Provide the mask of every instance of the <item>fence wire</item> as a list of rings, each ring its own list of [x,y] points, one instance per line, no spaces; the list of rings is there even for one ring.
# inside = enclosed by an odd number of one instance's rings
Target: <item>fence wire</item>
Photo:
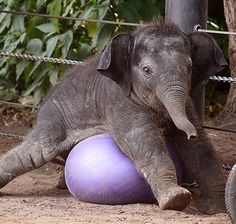
[[[202,29],[200,25],[198,24],[196,24],[193,29],[195,31],[207,33],[211,33],[225,35],[236,35],[236,32],[225,31],[215,30]]]
[[[143,26],[143,24],[135,23],[124,22],[120,21],[121,22],[117,21],[101,20],[91,19],[87,19],[75,17],[70,17],[62,16],[50,15],[37,13],[21,12],[5,10],[0,10],[1,13],[5,13],[18,15],[27,16],[33,16],[47,18],[51,19],[52,18],[56,19],[69,20],[79,21],[84,22],[88,22],[97,23],[106,24],[122,26],[132,26],[136,27]]]

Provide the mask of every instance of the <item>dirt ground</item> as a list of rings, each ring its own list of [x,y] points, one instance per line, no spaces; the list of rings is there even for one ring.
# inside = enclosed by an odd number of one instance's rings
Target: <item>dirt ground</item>
[[[157,205],[149,204],[138,204],[110,206],[85,203],[79,201],[73,198],[67,190],[60,190],[55,187],[61,171],[61,166],[50,163],[37,170],[32,171],[17,178],[0,190],[0,223],[7,224],[44,224],[48,223],[57,224],[75,224],[82,224],[87,223],[100,224],[104,223],[149,224],[176,223],[207,224],[225,224],[230,223],[228,215],[223,213],[211,216],[204,215],[199,212],[201,204],[199,199],[200,195],[198,189],[194,187],[190,189],[193,193],[193,201],[183,212],[171,211],[163,211],[159,209]],[[0,106],[0,131],[19,134],[25,134],[30,127],[34,118],[34,114]],[[233,165],[236,161],[236,134],[210,130],[206,130],[208,134],[220,155],[223,163],[229,165]],[[20,143],[20,140],[5,138],[0,136],[0,155]],[[236,130],[236,125],[232,124],[230,128]],[[225,169],[225,175],[229,174]]]

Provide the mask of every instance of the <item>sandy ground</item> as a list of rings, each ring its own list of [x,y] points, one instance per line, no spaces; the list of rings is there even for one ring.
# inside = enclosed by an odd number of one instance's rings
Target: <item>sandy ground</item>
[[[57,224],[75,224],[89,223],[98,224],[106,223],[145,224],[159,224],[166,223],[176,224],[185,223],[198,224],[202,223],[207,224],[226,224],[230,222],[227,214],[223,213],[211,216],[204,215],[199,212],[200,203],[199,202],[199,192],[197,188],[190,189],[193,193],[193,201],[183,212],[171,211],[161,211],[158,206],[153,204],[137,204],[112,206],[91,204],[81,202],[73,198],[67,190],[60,190],[55,187],[62,169],[59,165],[49,163],[41,168],[23,175],[15,179],[0,191],[0,223],[7,224],[33,224],[37,223],[44,224],[48,223]],[[34,116],[21,112],[15,113],[15,110],[5,110],[0,107],[1,116],[0,119],[0,131],[12,133],[25,134],[30,127]],[[220,155],[222,162],[228,165],[233,165],[236,161],[236,135],[228,133],[209,130],[207,132]],[[0,155],[21,142],[21,141],[12,139],[0,137]],[[225,175],[228,175],[228,171],[225,171]]]

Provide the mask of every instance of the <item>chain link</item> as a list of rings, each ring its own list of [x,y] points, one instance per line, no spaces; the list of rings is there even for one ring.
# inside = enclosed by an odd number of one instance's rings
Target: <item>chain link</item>
[[[223,170],[224,169],[228,171],[230,171],[231,170],[233,166],[232,166],[228,164],[222,163]]]
[[[0,132],[0,136],[10,138],[23,140],[23,139],[26,137],[22,135],[12,134],[8,133]]]
[[[236,84],[236,78],[229,77],[219,76],[212,76],[208,79],[216,81],[221,81],[225,82],[232,83]]]
[[[0,52],[0,56],[11,57],[15,57],[19,59],[24,59],[28,60],[37,61],[53,63],[63,64],[72,65],[77,65],[82,64],[82,62],[73,60],[62,59],[49,57],[42,57],[33,55],[25,54],[16,53],[8,52],[2,52],[4,51]]]

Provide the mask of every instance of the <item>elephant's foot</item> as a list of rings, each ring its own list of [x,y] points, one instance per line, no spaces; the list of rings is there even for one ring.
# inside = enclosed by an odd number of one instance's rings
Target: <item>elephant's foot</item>
[[[187,189],[180,187],[176,186],[178,187],[173,187],[169,189],[163,194],[159,195],[159,201],[158,199],[159,206],[161,209],[166,210],[176,210],[180,211],[186,208],[186,207],[190,202],[192,198],[191,194]]]
[[[222,198],[223,199],[217,200],[210,198],[205,198],[204,200],[203,207],[203,211],[201,211],[205,214],[211,215],[219,213],[226,213],[226,210],[224,198],[222,196]]]

